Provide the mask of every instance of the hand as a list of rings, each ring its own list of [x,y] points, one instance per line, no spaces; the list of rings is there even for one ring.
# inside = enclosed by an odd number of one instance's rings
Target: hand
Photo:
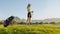
[[[32,12],[33,14],[33,11]]]

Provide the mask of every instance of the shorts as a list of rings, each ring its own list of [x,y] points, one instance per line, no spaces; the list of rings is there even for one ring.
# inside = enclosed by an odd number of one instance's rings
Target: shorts
[[[27,17],[30,18],[31,18],[31,13],[29,11]]]

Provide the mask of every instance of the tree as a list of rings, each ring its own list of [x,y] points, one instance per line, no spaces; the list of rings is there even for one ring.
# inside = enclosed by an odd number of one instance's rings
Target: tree
[[[41,24],[43,24],[43,22],[38,23]]]
[[[48,22],[43,23],[46,24],[48,24]]]
[[[37,24],[38,24],[38,22],[34,23]]]
[[[55,22],[50,22],[50,24],[55,24]]]

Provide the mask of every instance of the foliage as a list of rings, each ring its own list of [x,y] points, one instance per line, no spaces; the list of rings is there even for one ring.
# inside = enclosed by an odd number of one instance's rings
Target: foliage
[[[55,22],[50,22],[50,24],[55,24]]]

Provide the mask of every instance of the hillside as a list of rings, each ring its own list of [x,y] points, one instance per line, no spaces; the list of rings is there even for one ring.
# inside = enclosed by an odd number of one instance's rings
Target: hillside
[[[38,22],[49,22],[47,23],[54,22],[60,22],[60,18],[47,18],[49,19],[39,20],[32,20],[32,22],[35,22],[33,23]]]
[[[49,22],[47,23],[54,22],[60,22],[60,18],[47,18],[49,19],[39,20],[31,20],[32,23],[39,22]],[[25,19],[21,19],[18,17],[14,17],[14,20],[19,23],[21,22],[25,22],[27,20]],[[1,20],[0,22],[3,22],[5,20]]]

